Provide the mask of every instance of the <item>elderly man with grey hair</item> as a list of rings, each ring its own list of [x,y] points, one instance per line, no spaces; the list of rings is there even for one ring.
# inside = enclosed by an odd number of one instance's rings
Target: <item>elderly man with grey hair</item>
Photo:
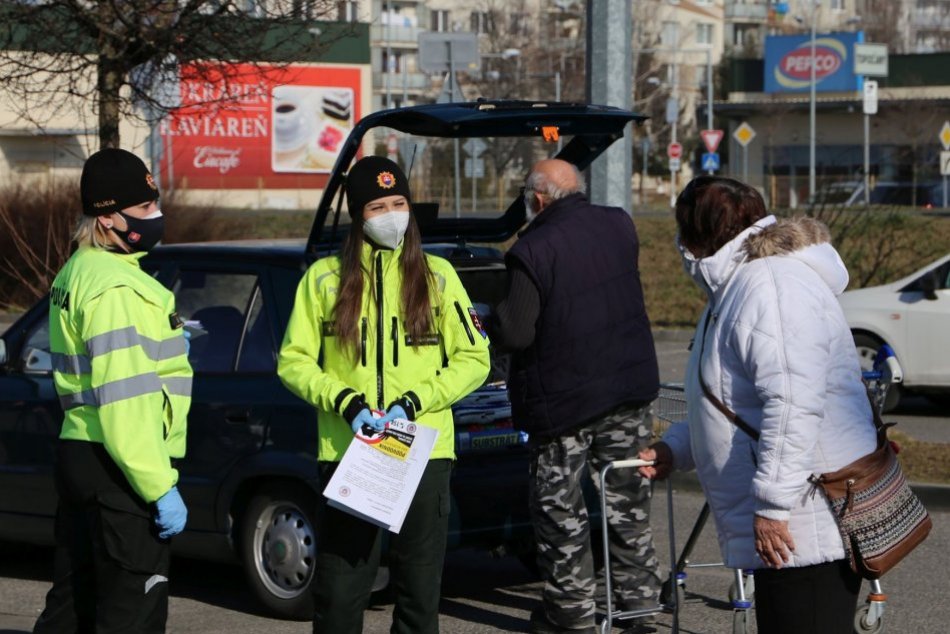
[[[514,424],[530,435],[530,509],[538,548],[537,561],[544,583],[541,605],[530,615],[532,633],[596,632],[595,578],[588,518],[580,483],[585,467],[594,477],[596,486],[606,486],[614,603],[622,610],[654,608],[658,602],[660,582],[649,522],[650,483],[632,469],[611,470],[605,483],[597,482],[600,468],[609,461],[635,458],[650,442],[649,407],[659,391],[657,361],[639,277],[637,233],[629,214],[621,209],[591,204],[585,197],[583,183],[574,164],[550,158],[534,165],[525,182],[524,201],[529,224],[507,255],[508,283],[507,296],[498,306],[492,322],[492,343],[512,352],[509,386]],[[646,620],[637,620],[628,632],[655,632]]]

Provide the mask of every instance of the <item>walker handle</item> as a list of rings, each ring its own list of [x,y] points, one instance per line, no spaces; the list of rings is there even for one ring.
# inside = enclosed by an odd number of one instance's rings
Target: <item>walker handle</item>
[[[613,468],[628,468],[633,467],[654,466],[655,461],[636,458],[634,459],[629,459],[614,461],[610,463]]]

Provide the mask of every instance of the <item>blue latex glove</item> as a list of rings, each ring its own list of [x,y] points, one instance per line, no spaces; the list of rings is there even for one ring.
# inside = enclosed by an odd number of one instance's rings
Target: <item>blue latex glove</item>
[[[363,408],[353,419],[351,422],[351,429],[355,435],[364,425],[369,427],[375,431],[381,431],[385,425],[382,418],[375,418],[368,408]]]
[[[409,419],[403,407],[399,405],[393,405],[384,416],[379,419],[380,423],[386,424],[396,419]]]
[[[187,509],[176,487],[173,487],[155,502],[157,511],[154,521],[160,530],[158,537],[166,539],[183,531],[187,520]]]
[[[183,334],[185,342],[186,352],[186,356],[190,354],[190,340],[192,336],[191,332],[187,329],[183,329]]]

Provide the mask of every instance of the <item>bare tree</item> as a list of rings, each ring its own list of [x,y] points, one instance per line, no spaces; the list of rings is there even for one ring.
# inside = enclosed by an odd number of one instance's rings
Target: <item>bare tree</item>
[[[902,0],[859,0],[859,14],[862,19],[862,28],[865,32],[867,41],[886,44],[892,53],[906,53],[908,42],[902,30],[906,26],[907,16],[906,3]]]
[[[0,83],[20,117],[42,128],[58,112],[74,112],[80,102],[94,102],[101,147],[119,146],[119,121],[124,117],[156,121],[177,104],[179,70],[186,64],[193,77],[222,87],[213,100],[228,101],[234,98],[226,86],[238,79],[238,75],[265,63],[278,65],[314,57],[336,39],[348,34],[348,26],[314,22],[334,17],[335,3],[331,0],[267,0],[260,2],[241,0],[27,0],[4,2],[0,6]]]

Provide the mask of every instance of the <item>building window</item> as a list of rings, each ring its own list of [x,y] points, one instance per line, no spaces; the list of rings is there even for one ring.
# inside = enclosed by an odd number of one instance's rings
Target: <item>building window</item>
[[[733,42],[734,46],[739,48],[750,47],[756,46],[758,27],[755,25],[735,25],[734,29]]]
[[[661,45],[669,47],[674,46],[678,46],[679,42],[679,33],[678,35],[679,23],[672,21],[665,21],[662,23],[661,40]]]
[[[488,11],[472,11],[470,29],[473,32],[480,34],[494,33],[494,22],[492,12]]]
[[[697,23],[696,39],[697,43],[703,45],[713,45],[713,24],[709,23]]]
[[[712,0],[695,0],[695,4],[701,6],[710,6],[713,4]]]
[[[517,13],[510,13],[509,33],[513,35],[528,35],[528,14],[526,13],[517,12]]]
[[[401,52],[397,51],[393,51],[391,55],[387,54],[386,49],[382,53],[382,67],[384,72],[400,73],[403,72],[403,61]]]
[[[845,0],[830,0],[830,9],[836,11],[845,11]]]
[[[337,20],[341,22],[354,22],[358,21],[358,2],[351,0],[337,2]]]
[[[431,18],[431,31],[445,32],[450,31],[450,27],[449,10],[433,10],[430,12]]]

